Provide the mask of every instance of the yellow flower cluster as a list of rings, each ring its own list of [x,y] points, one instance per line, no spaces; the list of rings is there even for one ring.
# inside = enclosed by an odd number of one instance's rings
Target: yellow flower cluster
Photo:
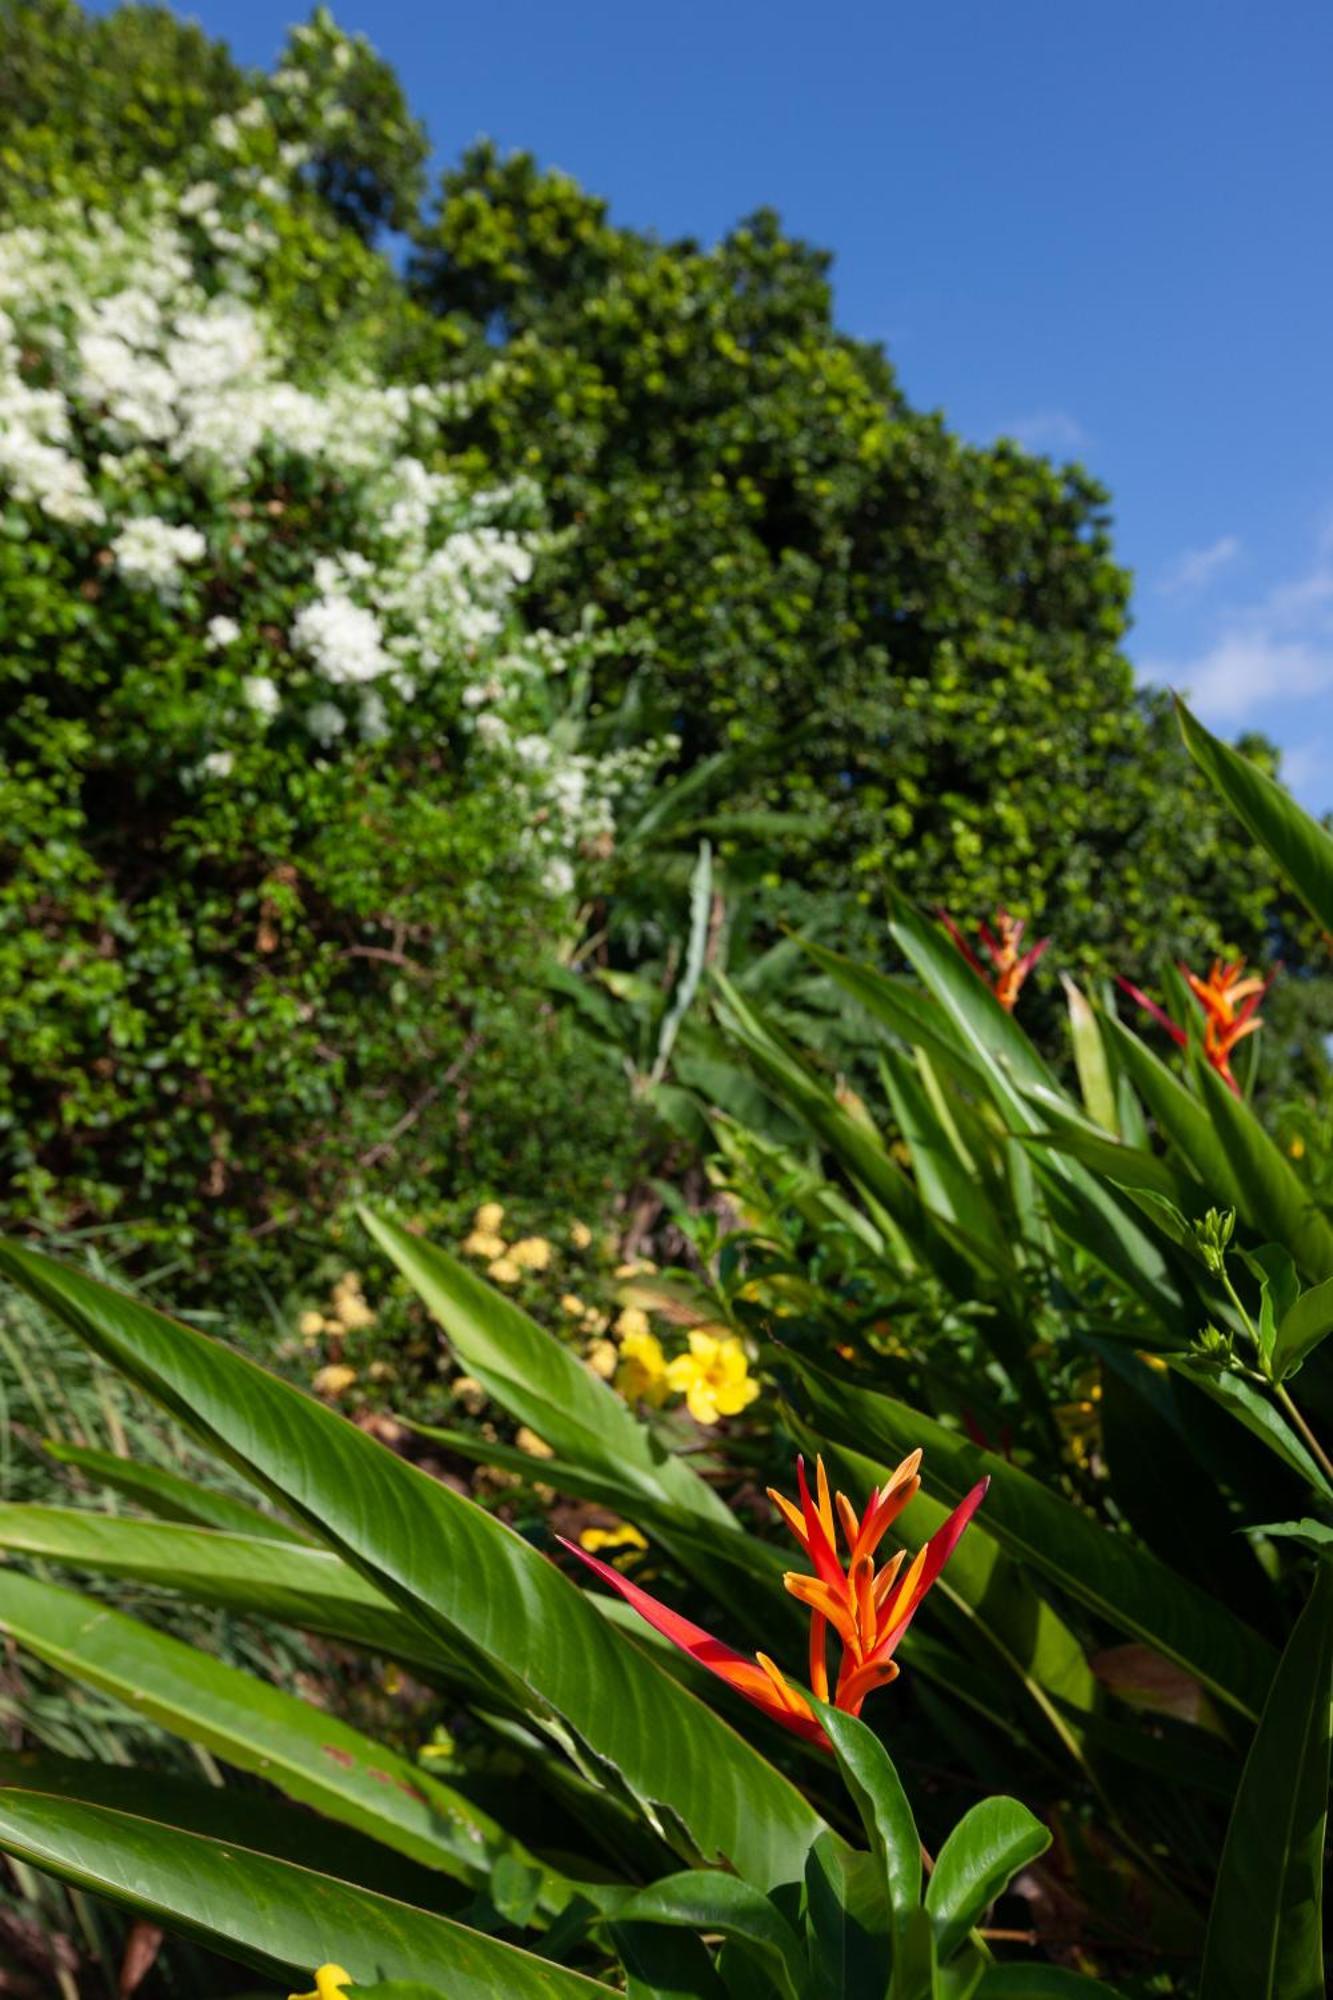
[[[308,1311],[300,1316],[298,1330],[307,1346],[312,1345],[322,1335],[340,1337],[365,1329],[375,1323],[375,1315],[365,1300],[360,1275],[354,1271],[348,1271],[336,1282],[331,1294],[329,1312]]]
[[[505,1213],[503,1205],[495,1201],[480,1205],[474,1214],[472,1229],[461,1245],[463,1254],[487,1262],[487,1276],[495,1283],[510,1285],[519,1283],[525,1271],[542,1272],[550,1266],[552,1252],[549,1240],[539,1236],[526,1237],[509,1244],[500,1233]]]
[[[722,1326],[701,1326],[689,1331],[687,1352],[668,1360],[642,1309],[625,1307],[615,1325],[620,1337],[620,1357],[614,1384],[627,1401],[659,1406],[670,1393],[683,1394],[691,1418],[708,1427],[747,1408],[759,1395],[759,1387],[750,1374],[747,1354],[741,1340]]]
[[[351,1974],[338,1964],[330,1962],[317,1969],[314,1975],[316,1984],[314,1992],[303,1995],[290,1995],[288,2000],[344,2000],[344,1989],[353,1984]]]

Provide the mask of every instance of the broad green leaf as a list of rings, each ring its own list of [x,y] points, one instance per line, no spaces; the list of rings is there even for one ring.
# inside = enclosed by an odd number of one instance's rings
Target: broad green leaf
[[[934,1109],[913,1063],[890,1047],[882,1052],[882,1075],[902,1138],[910,1150],[916,1182],[928,1207],[999,1253],[1004,1267],[1012,1267],[1012,1257],[1003,1222],[991,1204],[974,1169],[962,1161]]]
[[[1287,1249],[1311,1280],[1318,1285],[1333,1276],[1333,1228],[1316,1205],[1314,1196],[1252,1112],[1233,1094],[1208,1063],[1195,1059],[1194,1068],[1199,1088],[1220,1143],[1229,1158],[1238,1183],[1237,1208],[1249,1224]]]
[[[40,1794],[0,1789],[0,1849],[76,1887],[106,1896],[173,1931],[184,1933],[265,1974],[308,1976],[316,1965],[339,1962],[361,1983],[404,1977],[441,1985],[454,2000],[592,2000],[610,1988],[444,1918],[287,1862],[106,1807]]]
[[[92,1599],[6,1568],[0,1575],[0,1628],[20,1646],[71,1677],[114,1697],[168,1730],[261,1777],[290,1797],[381,1841],[406,1856],[481,1888],[499,1856],[512,1853],[531,1865],[532,1858],[489,1817],[411,1762],[302,1699]],[[543,1907],[558,1910],[569,1897],[558,1878],[541,1869]]]
[[[538,1433],[561,1457],[612,1479],[621,1492],[628,1487],[685,1512],[700,1515],[728,1532],[737,1532],[735,1516],[686,1461],[665,1451],[619,1395],[562,1342],[454,1258],[385,1217],[362,1210],[363,1223],[414,1288],[445,1331],[464,1365],[500,1404]]]
[[[1109,1011],[1099,1016],[1110,1053],[1128,1076],[1164,1137],[1170,1141],[1206,1190],[1210,1205],[1237,1206],[1237,1182],[1231,1164],[1204,1107],[1164,1062],[1134,1032]]]
[[[1114,1625],[1153,1646],[1246,1715],[1258,1717],[1276,1660],[1266,1643],[1202,1591],[1126,1539],[1107,1530],[1001,1457],[980,1451],[932,1419],[883,1394],[852,1387],[791,1356],[789,1364],[798,1372],[820,1429],[863,1453],[874,1453],[891,1466],[920,1444],[926,1451],[921,1475],[930,1489],[954,1504],[985,1474],[992,1482],[978,1522],[1001,1546]]]
[[[922,980],[946,1012],[965,1047],[987,1075],[994,1089],[997,1071],[1003,1079],[1006,1092],[1018,1086],[1053,1087],[1056,1080],[1027,1035],[968,964],[944,930],[901,897],[894,896],[890,931]]]
[[[1198,2000],[1320,2000],[1325,1991],[1322,1948],[1323,1849],[1330,1771],[1330,1699],[1333,1694],[1333,1564],[1318,1564],[1313,1590],[1284,1651],[1237,1790],[1213,1897]]]
[[[819,1714],[837,1756],[842,1775],[859,1814],[871,1848],[883,1870],[895,1922],[900,1928],[921,1900],[922,1861],[921,1844],[912,1809],[887,1749],[865,1723],[826,1704],[819,1704]]]
[[[910,1913],[903,1931],[896,1944],[889,2000],[937,2000],[938,1990],[939,1960],[933,1924],[927,1910],[919,1907]]]
[[[1333,1329],[1333,1277],[1301,1295],[1280,1320],[1273,1351],[1272,1362],[1274,1376],[1280,1381],[1294,1374],[1317,1346]]]
[[[1069,1017],[1071,1041],[1083,1104],[1090,1117],[1116,1140],[1121,1137],[1116,1090],[1093,1008],[1077,984],[1066,974],[1060,974]]]
[[[720,1870],[682,1872],[649,1885],[616,1910],[615,1923],[641,1922],[687,1928],[698,1933],[716,1933],[745,1942],[750,1956],[759,1961],[774,1991],[785,2000],[805,2000],[808,1991],[799,1940],[775,1904],[748,1885]]]
[[[805,1908],[813,1973],[812,1992],[820,2000],[825,1994],[838,1996],[838,2000],[883,2000],[892,1956],[892,1915],[878,1863],[872,1855],[850,1851],[826,1834],[811,1848],[805,1871]]]
[[[926,1890],[925,1907],[932,1918],[940,1959],[947,1959],[1017,1873],[1051,1844],[1050,1831],[1025,1807],[1011,1798],[992,1797],[975,1805],[951,1831],[940,1850]]]
[[[0,1503],[0,1549],[175,1591],[192,1600],[279,1622],[345,1642],[409,1666],[428,1677],[442,1674],[454,1681],[467,1678],[462,1659],[330,1549],[285,1544],[189,1526],[103,1516],[91,1510]]]
[[[126,1495],[160,1518],[290,1543],[306,1544],[307,1538],[282,1521],[243,1500],[195,1482],[173,1471],[98,1449],[73,1445],[57,1440],[47,1440],[43,1448],[55,1460],[76,1469],[103,1486]]]
[[[967,1081],[986,1094],[985,1067],[977,1062],[949,1015],[932,998],[904,980],[889,976],[804,938],[800,944],[811,959],[878,1022],[908,1045],[924,1047],[958,1080]]]
[[[480,1673],[490,1672],[500,1702],[516,1703],[613,1787],[623,1787],[691,1860],[726,1861],[760,1887],[795,1878],[822,1823],[798,1792],[723,1722],[615,1632],[557,1568],[503,1523],[390,1452],[349,1421],[208,1337],[25,1247],[0,1244],[0,1268],[214,1449],[268,1488],[320,1537]]]
[[[1254,838],[1274,857],[1291,887],[1317,918],[1325,931],[1333,931],[1333,837],[1296,803],[1288,791],[1241,754],[1210,733],[1179,700],[1177,713],[1184,739],[1194,759]]]
[[[1333,1500],[1333,1486],[1295,1430],[1254,1385],[1242,1376],[1209,1365],[1205,1359],[1167,1353],[1161,1357],[1168,1367],[1183,1376],[1233,1415],[1319,1494]]]
[[[376,1840],[274,1796],[270,1790],[236,1783],[213,1784],[163,1771],[40,1752],[0,1752],[0,1796],[9,1789],[68,1798],[159,1821],[221,1842],[242,1846],[431,1910],[453,1913],[473,1900],[472,1892],[456,1879],[415,1863]]]

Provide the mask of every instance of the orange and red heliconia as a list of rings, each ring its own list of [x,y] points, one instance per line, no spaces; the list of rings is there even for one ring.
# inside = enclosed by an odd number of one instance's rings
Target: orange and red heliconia
[[[882,1486],[874,1489],[860,1517],[843,1493],[831,1494],[822,1458],[816,1462],[816,1495],[810,1495],[803,1458],[796,1459],[799,1506],[771,1488],[769,1494],[813,1566],[813,1574],[791,1571],[784,1576],[786,1590],[810,1609],[809,1687],[818,1700],[829,1702],[828,1636],[831,1629],[842,1649],[831,1702],[855,1717],[870,1693],[896,1679],[899,1670],[893,1655],[919,1606],[939,1576],[985,1494],[989,1480],[980,1481],[909,1562],[901,1549],[880,1567],[875,1555],[885,1534],[919,1489],[920,1450],[905,1458]],[[792,1684],[765,1652],[749,1659],[664,1605],[618,1571],[561,1537],[562,1545],[620,1594],[652,1627],[777,1722],[809,1741],[829,1748],[826,1735],[804,1692]],[[846,1559],[839,1555],[840,1531]]]
[[[1241,1091],[1230,1065],[1231,1053],[1241,1040],[1257,1031],[1262,1024],[1258,1009],[1276,974],[1276,970],[1265,979],[1256,974],[1247,974],[1243,958],[1228,962],[1215,958],[1207,978],[1200,978],[1182,964],[1181,969],[1204,1014],[1203,1043],[1205,1058],[1237,1096]],[[1119,987],[1158,1022],[1179,1046],[1188,1045],[1189,1032],[1129,980],[1116,976]]]
[[[1026,979],[1051,942],[1049,937],[1042,939],[1025,952],[1019,952],[1026,924],[1002,909],[996,911],[994,932],[984,921],[978,927],[978,936],[982,949],[991,963],[988,971],[948,911],[940,909],[939,918],[962,956],[989,988],[1005,1011],[1012,1013]]]

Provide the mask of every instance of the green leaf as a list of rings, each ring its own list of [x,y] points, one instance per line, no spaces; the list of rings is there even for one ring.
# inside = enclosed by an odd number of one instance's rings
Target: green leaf
[[[886,1747],[865,1723],[822,1702],[817,1709],[837,1756],[842,1775],[859,1814],[871,1848],[883,1870],[894,1920],[900,1928],[921,1900],[922,1861],[921,1844],[911,1807]]]
[[[1249,760],[1208,732],[1178,699],[1176,706],[1182,733],[1192,756],[1253,837],[1273,856],[1291,887],[1316,917],[1325,931],[1333,931],[1333,837],[1296,803],[1288,791]]]
[[[306,1544],[308,1539],[274,1516],[234,1496],[208,1488],[167,1469],[100,1450],[48,1439],[43,1447],[51,1457],[82,1472],[100,1485],[128,1496],[159,1518],[290,1543]]]
[[[0,1504],[0,1549],[177,1591],[190,1599],[328,1636],[410,1666],[427,1677],[468,1678],[463,1660],[331,1550],[230,1534],[178,1524],[139,1521],[35,1504]]]
[[[978,1522],[1011,1554],[1121,1629],[1155,1647],[1244,1714],[1258,1716],[1276,1660],[1267,1644],[1204,1592],[1122,1537],[1110,1532],[1005,1459],[976,1449],[940,1424],[888,1396],[843,1383],[795,1357],[787,1357],[803,1383],[820,1426],[834,1438],[893,1465],[919,1444],[926,1450],[922,1474],[928,1488],[955,1504],[985,1474],[992,1482]]]
[[[0,1793],[8,1789],[68,1798],[161,1822],[229,1844],[237,1844],[429,1909],[453,1913],[474,1899],[457,1879],[416,1864],[376,1840],[274,1796],[267,1788],[202,1782],[159,1769],[100,1763],[88,1757],[62,1757],[48,1752],[0,1752]]]
[[[1128,1075],[1163,1135],[1170,1141],[1198,1179],[1212,1204],[1237,1205],[1238,1195],[1236,1176],[1205,1109],[1168,1066],[1129,1028],[1110,1012],[1099,1017],[1110,1054]]]
[[[811,1944],[814,1996],[837,1995],[839,2000],[883,2000],[892,1956],[892,1915],[878,1863],[872,1855],[849,1851],[826,1833],[811,1849],[805,1872],[805,1912]]]
[[[731,1533],[738,1532],[735,1517],[704,1480],[684,1460],[666,1452],[620,1396],[568,1347],[446,1252],[411,1233],[394,1220],[362,1210],[365,1226],[414,1288],[445,1331],[466,1368],[504,1408],[544,1439],[559,1456],[611,1479],[622,1494],[627,1487],[653,1500],[702,1517]]]
[[[926,1909],[919,1907],[911,1912],[895,1950],[889,2000],[935,2000],[938,1990],[939,1961],[933,1924]]]
[[[975,1805],[951,1831],[939,1853],[926,1890],[925,1907],[933,1920],[939,1958],[948,1959],[1017,1872],[1050,1846],[1050,1831],[1025,1807],[1011,1798],[992,1797]]]
[[[1265,1535],[1298,1539],[1318,1551],[1333,1546],[1333,1528],[1311,1517],[1307,1517],[1297,1521],[1261,1524],[1251,1531]]]
[[[1163,1354],[1160,1359],[1173,1371],[1186,1378],[1237,1419],[1319,1494],[1333,1500],[1333,1486],[1298,1434],[1250,1381],[1237,1374],[1211,1365],[1204,1359],[1174,1354]]]
[[[1320,1563],[1308,1601],[1287,1644],[1242,1773],[1223,1850],[1208,1928],[1198,2000],[1320,2000],[1325,1991],[1322,1949],[1323,1848],[1330,1766],[1330,1697],[1333,1692],[1333,1565]]]
[[[437,1868],[474,1887],[483,1887],[497,1858],[508,1853],[533,1861],[488,1815],[399,1755],[300,1698],[78,1593],[7,1569],[0,1573],[0,1628],[23,1648],[82,1683],[105,1692],[183,1739],[202,1745],[236,1767],[260,1775],[288,1796],[372,1837],[421,1864]],[[539,1869],[544,1907],[558,1910],[569,1898],[558,1877]]]
[[[1333,1329],[1333,1277],[1303,1293],[1280,1319],[1272,1356],[1272,1367],[1275,1378],[1280,1381],[1294,1374],[1318,1345]]]
[[[1211,1066],[1197,1056],[1192,1063],[1197,1083],[1222,1148],[1229,1158],[1237,1185],[1236,1205],[1242,1217],[1261,1233],[1286,1248],[1307,1276],[1318,1284],[1333,1276],[1333,1228],[1317,1207],[1313,1194],[1246,1104],[1237,1099]]]
[[[0,1267],[97,1352],[164,1405],[209,1446],[275,1493],[297,1517],[495,1686],[498,1700],[520,1706],[612,1787],[627,1792],[690,1860],[722,1861],[761,1887],[796,1878],[822,1822],[797,1791],[724,1723],[609,1626],[556,1566],[498,1520],[390,1452],[349,1421],[208,1337],[23,1246],[0,1244]]]
[[[808,1991],[799,1940],[773,1902],[736,1878],[718,1870],[684,1872],[664,1878],[641,1891],[616,1911],[615,1924],[643,1922],[683,1927],[696,1932],[716,1933],[745,1942],[751,1956],[758,1960],[774,1990],[785,2000],[805,2000]]]
[[[1121,1136],[1115,1085],[1093,1008],[1074,980],[1062,972],[1061,977],[1069,1017],[1071,1040],[1083,1103],[1090,1117],[1115,1139]]]
[[[0,1849],[74,1886],[102,1895],[266,1974],[308,1976],[314,1967],[330,1961],[344,1965],[359,1983],[396,1978],[437,1980],[454,2000],[589,2000],[610,1988],[444,1918],[277,1859],[105,1807],[44,1795],[2,1789],[0,1796]]]

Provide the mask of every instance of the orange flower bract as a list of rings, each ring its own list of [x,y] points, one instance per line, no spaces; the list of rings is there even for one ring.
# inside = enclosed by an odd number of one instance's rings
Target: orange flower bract
[[[803,1459],[797,1458],[798,1505],[770,1488],[770,1495],[812,1565],[813,1573],[787,1572],[784,1587],[810,1610],[809,1689],[822,1702],[831,1699],[827,1652],[830,1629],[842,1647],[832,1705],[857,1716],[868,1694],[898,1677],[895,1650],[920,1605],[939,1576],[985,1494],[989,1481],[980,1481],[910,1561],[901,1549],[880,1567],[875,1556],[885,1534],[919,1489],[919,1450],[903,1461],[858,1514],[844,1495],[831,1493],[822,1460],[817,1461],[816,1495],[810,1493]],[[784,1727],[827,1748],[827,1739],[804,1691],[790,1683],[766,1652],[749,1659],[663,1604],[615,1570],[563,1538],[561,1543],[621,1595],[652,1627]]]

